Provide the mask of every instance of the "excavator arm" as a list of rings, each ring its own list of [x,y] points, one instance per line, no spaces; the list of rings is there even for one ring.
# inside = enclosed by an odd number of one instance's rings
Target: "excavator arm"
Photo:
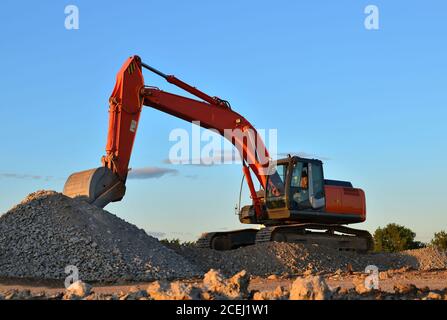
[[[248,184],[257,217],[262,216],[261,199],[256,192],[252,176],[252,172],[262,188],[266,188],[270,160],[268,152],[261,137],[249,121],[236,112],[232,110],[228,102],[217,97],[212,97],[171,75],[167,75],[143,63],[138,56],[133,56],[126,61],[117,75],[116,83],[109,101],[109,125],[106,149],[106,155],[102,157],[103,167],[73,174],[68,180],[64,188],[64,194],[71,196],[84,196],[92,203],[102,208],[110,202],[121,200],[124,195],[129,163],[143,105],[151,107],[186,121],[197,123],[202,127],[215,130],[231,142],[239,152],[243,161],[243,171]],[[154,87],[145,86],[142,70],[144,67],[202,100],[197,100],[166,92]]]

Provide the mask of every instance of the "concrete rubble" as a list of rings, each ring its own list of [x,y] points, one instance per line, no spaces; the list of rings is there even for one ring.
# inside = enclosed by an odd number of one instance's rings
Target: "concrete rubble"
[[[91,294],[91,292],[92,286],[80,280],[78,280],[72,284],[66,289],[65,298],[66,299],[71,299],[69,300],[78,299],[82,299]]]
[[[319,276],[309,276],[304,278],[302,277],[298,278],[293,282],[292,287],[290,293],[290,300],[329,300],[332,295],[331,291],[326,283],[324,279]]]
[[[232,277],[226,278],[219,271],[210,270],[207,274],[193,282],[177,280],[171,282],[164,280],[151,282],[146,288],[132,287],[126,292],[112,293],[95,293],[95,286],[80,282],[62,292],[50,294],[44,292],[32,293],[28,290],[11,290],[4,292],[0,292],[0,300],[87,300],[327,300],[331,299],[338,300],[447,300],[447,288],[440,290],[431,290],[427,288],[419,288],[414,285],[397,285],[393,292],[377,290],[370,290],[362,292],[358,292],[357,288],[344,289],[329,287],[325,279],[320,276],[297,277],[293,282],[289,291],[279,285],[274,291],[264,290],[248,290],[248,283],[250,278],[244,270]]]

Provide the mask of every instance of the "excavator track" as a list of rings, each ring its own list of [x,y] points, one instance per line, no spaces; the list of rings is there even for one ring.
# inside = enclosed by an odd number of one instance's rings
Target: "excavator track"
[[[211,249],[218,250],[229,250],[238,248],[244,246],[251,245],[255,244],[256,236],[258,229],[243,229],[227,232],[215,232],[205,233],[198,239],[196,243],[196,247],[201,248]]]
[[[349,251],[355,251],[360,253],[364,253],[373,250],[374,242],[371,234],[367,231],[354,229],[339,225],[313,224],[290,224],[292,225],[268,226],[260,230],[254,229],[245,229],[226,232],[217,232],[205,233],[200,237],[196,243],[196,247],[217,250],[230,250],[245,246],[261,243],[272,242],[283,242],[324,245],[338,250]]]
[[[216,232],[212,232],[210,233],[206,233],[202,234],[200,238],[196,241],[196,247],[200,248],[204,248],[207,249],[211,248],[211,242],[213,238],[216,234]]]
[[[338,225],[310,224],[291,224],[293,225],[272,226],[266,227],[260,230],[256,236],[256,243],[261,243],[274,241],[279,242],[288,242],[310,244],[319,244],[331,247],[340,250],[363,252],[367,252],[373,250],[374,246],[374,242],[371,234],[367,231],[354,229]]]

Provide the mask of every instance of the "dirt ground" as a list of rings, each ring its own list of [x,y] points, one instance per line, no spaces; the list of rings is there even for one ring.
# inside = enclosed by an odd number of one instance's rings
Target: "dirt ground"
[[[409,271],[394,275],[388,279],[379,280],[380,290],[388,292],[394,292],[394,287],[397,285],[405,285],[414,284],[416,287],[421,288],[427,287],[431,290],[442,290],[447,288],[447,270],[442,271],[431,271],[426,272],[414,271]],[[279,285],[287,289],[290,288],[294,278],[288,279],[275,279],[271,280],[264,278],[257,277],[252,279],[250,286],[253,290],[266,291],[274,290]],[[324,278],[331,289],[339,288],[348,289],[354,288],[353,280],[358,277],[357,273],[352,275],[343,275],[339,276],[329,275]]]
[[[419,288],[427,288],[431,290],[442,290],[447,288],[447,270],[442,270],[438,271],[412,271],[396,272],[384,279],[379,279],[380,291],[394,293],[394,287],[398,285],[408,285],[412,284]],[[47,296],[56,295],[65,291],[62,281],[43,281],[16,279],[0,279],[0,292],[7,292],[13,290],[23,291],[29,290],[32,295],[45,293]],[[251,278],[249,286],[249,290],[262,291],[272,291],[279,286],[289,290],[296,277],[256,277]],[[109,295],[118,295],[137,289],[145,289],[151,282],[139,282],[137,283],[109,284],[92,284],[94,293]],[[329,287],[333,290],[339,287],[342,289],[349,289],[354,288],[354,281],[359,275],[357,272],[352,274],[330,274],[323,276]],[[200,281],[200,278],[182,281],[186,283],[195,283]]]

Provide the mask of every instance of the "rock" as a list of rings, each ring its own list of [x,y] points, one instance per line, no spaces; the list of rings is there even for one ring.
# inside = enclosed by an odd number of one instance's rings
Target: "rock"
[[[418,292],[418,288],[413,284],[403,284],[397,283],[399,284],[394,285],[394,289],[395,293],[405,295],[411,294],[415,294]]]
[[[215,300],[214,296],[209,292],[207,291],[203,291],[201,294],[202,300]]]
[[[6,294],[5,293],[4,299],[7,300],[12,300],[16,297],[16,293],[17,292],[14,291],[10,292]]]
[[[89,301],[96,300],[100,300],[100,298],[97,294],[93,293],[94,294],[91,294],[83,298],[83,300]]]
[[[366,275],[363,275],[356,277],[353,279],[353,283],[355,291],[359,294],[362,295],[370,292],[374,290],[372,287],[372,285],[370,286],[365,285]]]
[[[201,290],[190,284],[183,283],[179,281],[177,281],[170,283],[163,281],[157,281],[148,285],[147,292],[149,297],[155,300],[197,300],[202,299]]]
[[[164,281],[155,281],[148,286],[146,290],[148,295],[153,299],[156,300],[168,300],[165,292],[169,289],[170,286],[168,282]]]
[[[337,289],[337,294],[343,295],[347,295],[348,294],[350,290],[347,288],[341,288]]]
[[[304,278],[305,277],[307,277],[312,275],[313,274],[313,270],[311,269],[309,269],[307,270],[303,273]]]
[[[32,294],[31,294],[30,290],[18,290],[12,289],[14,290],[9,290],[3,294],[0,294],[0,300],[27,300],[32,298]]]
[[[246,298],[248,295],[248,290],[249,282],[250,278],[248,274],[245,270],[243,270],[238,273],[229,279],[227,285],[227,292],[226,294],[229,298],[236,299]]]
[[[390,278],[391,278],[391,272],[389,271],[382,271],[384,272],[379,272],[379,279],[382,280],[386,280]]]
[[[63,298],[64,296],[65,295],[61,292],[60,292],[53,294],[49,296],[48,295],[48,300],[59,300]]]
[[[292,287],[290,293],[290,300],[326,300],[331,298],[331,292],[324,279],[320,276],[310,276],[305,278],[299,277],[293,282]]]
[[[431,300],[442,300],[442,295],[438,293],[434,292],[429,292],[427,296],[426,295],[426,299]]]
[[[358,294],[362,295],[370,292],[371,290],[371,289],[365,286],[363,282],[361,282],[356,285],[355,286],[355,290]]]
[[[190,284],[186,284],[179,281],[178,281],[171,283],[170,291],[170,295],[175,299],[173,300],[198,300],[202,299],[201,290]]]
[[[81,299],[91,294],[91,292],[92,286],[79,280],[72,284],[66,289],[66,293],[65,295],[67,299]]]
[[[26,300],[31,298],[32,296],[31,292],[29,291],[31,290],[22,290],[24,291],[19,291],[17,295],[17,299],[22,300]]]
[[[245,298],[249,295],[248,291],[249,279],[250,279],[248,273],[244,270],[239,272],[229,279],[225,279],[222,274],[218,271],[212,269],[206,273],[203,280],[203,285],[205,290],[215,294],[215,298],[220,299],[241,299]]]
[[[208,290],[212,291],[216,291],[220,290],[221,287],[224,286],[224,278],[222,274],[217,270],[213,269],[211,269],[204,275],[203,284]]]
[[[424,287],[419,289],[418,288],[418,292],[428,293],[430,290],[431,289],[427,286]]]
[[[267,291],[255,292],[253,296],[253,300],[284,300],[288,298],[289,293],[280,286],[279,286],[273,291]]]
[[[140,300],[148,297],[148,294],[146,290],[143,290],[138,287],[132,287],[129,291],[129,295],[128,299],[131,300]]]
[[[119,300],[122,301],[128,300],[129,296],[129,294],[123,294],[119,296]]]

